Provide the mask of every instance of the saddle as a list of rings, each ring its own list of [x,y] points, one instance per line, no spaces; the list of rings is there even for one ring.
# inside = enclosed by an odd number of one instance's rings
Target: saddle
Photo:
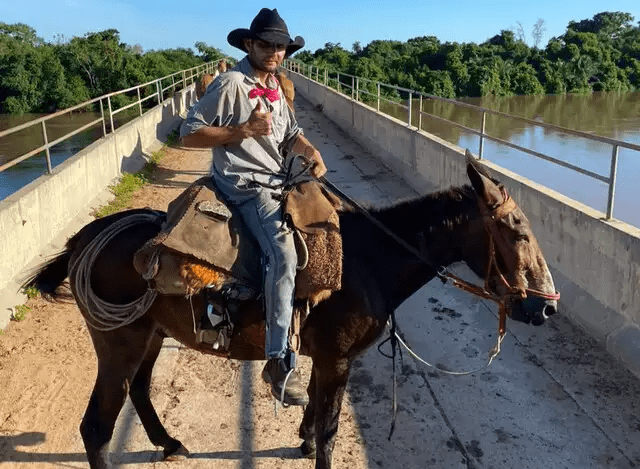
[[[211,177],[203,177],[194,182],[168,206],[166,219],[159,234],[137,251],[134,257],[134,267],[150,284],[152,288],[163,294],[192,296],[204,289],[216,292],[225,291],[234,299],[242,300],[256,298],[262,292],[262,275],[260,247],[233,208],[226,205],[218,194]],[[286,194],[284,205],[285,219],[294,231],[299,262],[296,280],[295,298],[315,304],[329,297],[332,292],[341,288],[342,268],[342,244],[336,207],[340,204],[338,199],[313,180],[298,185]]]

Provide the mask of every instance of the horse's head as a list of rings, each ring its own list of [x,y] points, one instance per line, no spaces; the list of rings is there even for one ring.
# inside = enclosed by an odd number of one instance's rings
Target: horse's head
[[[197,98],[200,99],[203,97],[206,92],[208,86],[212,83],[215,78],[213,74],[205,74],[196,80],[195,89]]]
[[[487,238],[487,261],[484,266],[485,272],[479,274],[485,278],[485,288],[491,293],[506,300],[508,314],[515,320],[536,325],[542,325],[546,318],[556,312],[558,295],[555,289],[553,280],[536,238],[533,233],[528,219],[502,186],[495,182],[476,162],[467,150],[467,173],[476,194]]]

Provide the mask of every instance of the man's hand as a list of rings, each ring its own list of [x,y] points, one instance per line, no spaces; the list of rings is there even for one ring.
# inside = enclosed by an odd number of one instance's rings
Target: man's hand
[[[197,131],[182,138],[183,145],[194,148],[211,148],[231,144],[238,144],[247,138],[270,135],[272,131],[271,112],[262,112],[262,102],[259,100],[256,106],[252,111],[247,121],[235,126],[226,126],[222,127],[214,126],[206,126],[200,127]]]
[[[255,107],[252,111],[248,120],[244,124],[247,136],[249,137],[266,136],[271,134],[272,130],[272,118],[270,112],[262,112],[262,103],[260,99]]]
[[[310,173],[316,179],[321,177],[328,171],[324,163],[320,152],[300,133],[290,150],[295,154],[301,155],[311,166]]]
[[[312,165],[310,171],[312,176],[317,179],[321,177],[327,173],[327,169],[319,152],[315,149],[309,147],[309,150],[305,151],[305,156],[309,159]],[[311,153],[310,156],[306,154]]]

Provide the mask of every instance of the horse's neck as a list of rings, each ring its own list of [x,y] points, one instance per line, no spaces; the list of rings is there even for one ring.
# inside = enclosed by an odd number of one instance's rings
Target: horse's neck
[[[372,251],[370,255],[376,256],[378,265],[382,266],[394,307],[434,277],[435,269],[460,261],[467,261],[469,254],[477,250],[472,246],[483,240],[478,239],[478,208],[469,188],[464,187],[439,192],[373,212],[374,216],[390,230],[421,253],[421,257],[426,258],[428,265],[391,237],[374,227],[363,217],[357,238],[361,240],[364,233],[368,233],[370,246],[375,246],[375,255]]]
[[[469,186],[463,186],[429,194],[420,198],[398,204],[373,213],[380,221],[405,240],[419,249],[426,249],[428,256],[439,264],[448,264],[462,260],[462,251],[472,240],[468,239],[472,232],[469,227],[477,221],[479,214],[475,197]],[[444,249],[435,249],[440,245]]]

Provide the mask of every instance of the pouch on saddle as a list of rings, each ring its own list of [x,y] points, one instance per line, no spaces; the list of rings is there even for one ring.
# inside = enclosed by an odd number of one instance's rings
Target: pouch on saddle
[[[262,287],[261,260],[261,251],[255,239],[249,234],[240,218],[222,202],[210,177],[205,177],[196,181],[177,198],[169,204],[166,220],[160,233],[136,252],[134,262],[135,269],[148,280],[153,280],[153,286],[159,292],[165,294],[193,295],[203,288],[208,287],[219,290],[227,286],[241,286],[240,291],[258,293]],[[340,288],[342,268],[342,246],[335,200],[315,182],[307,182],[300,185],[288,194],[285,203],[285,212],[304,240],[306,249],[297,242],[298,251],[308,251],[308,260],[304,269],[298,272],[296,279],[296,298],[310,299],[316,302],[328,297],[331,292]]]

